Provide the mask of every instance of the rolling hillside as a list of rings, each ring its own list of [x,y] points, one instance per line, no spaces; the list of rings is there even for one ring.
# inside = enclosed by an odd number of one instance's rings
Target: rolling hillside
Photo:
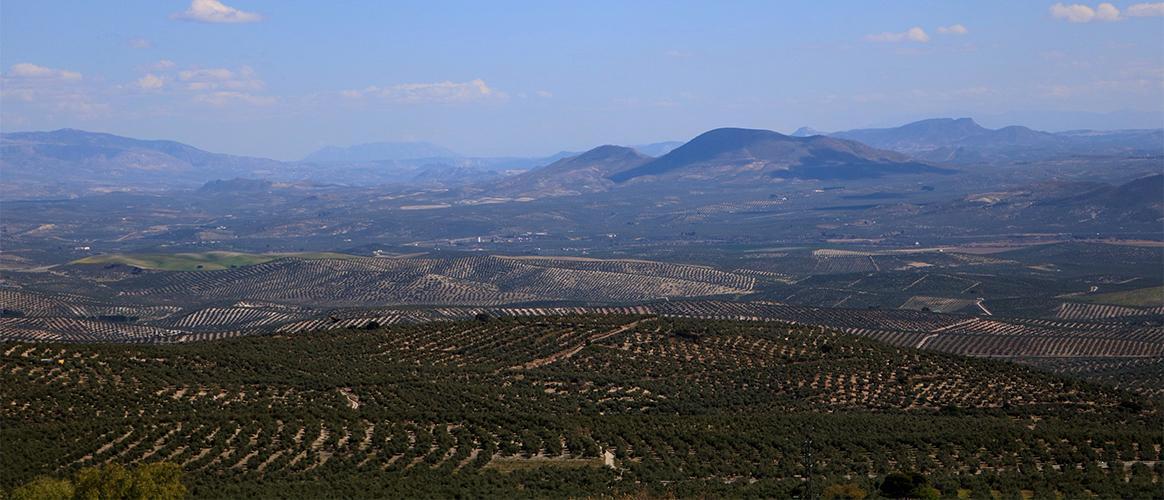
[[[491,194],[518,197],[537,197],[572,195],[609,190],[615,183],[608,178],[651,160],[650,156],[645,156],[634,149],[617,146],[608,145],[598,147],[576,156],[564,158],[548,165],[518,175],[503,179],[484,189]]]
[[[774,323],[687,320],[620,315],[493,319],[239,339],[175,346],[0,344],[0,379],[10,403],[0,408],[4,488],[20,484],[40,474],[61,475],[92,464],[170,462],[182,468],[194,496],[237,497],[337,494],[347,497],[444,496],[469,487],[486,496],[580,496],[608,494],[667,496],[816,496],[830,484],[852,484],[869,491],[894,471],[918,472],[944,496],[1022,495],[1020,489],[1046,496],[1147,497],[1159,492],[1153,481],[1161,455],[1156,405],[1132,395],[1005,363],[903,349],[818,328]]]

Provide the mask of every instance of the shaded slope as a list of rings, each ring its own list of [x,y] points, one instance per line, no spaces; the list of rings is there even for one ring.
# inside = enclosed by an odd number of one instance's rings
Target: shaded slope
[[[543,167],[499,181],[489,189],[494,193],[515,196],[540,197],[569,195],[602,191],[610,188],[614,184],[608,177],[643,164],[652,159],[631,148],[609,145],[603,145],[576,156],[564,158]]]

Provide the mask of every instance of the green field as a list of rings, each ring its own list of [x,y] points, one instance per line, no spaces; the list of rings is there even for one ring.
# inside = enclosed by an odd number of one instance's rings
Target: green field
[[[1164,306],[1164,286],[1156,286],[1125,291],[1100,294],[1083,297],[1080,298],[1086,302],[1128,306],[1157,307]]]
[[[101,265],[106,264],[120,264],[155,270],[180,271],[220,270],[259,264],[287,257],[306,259],[336,258],[340,259],[353,258],[354,256],[347,254],[326,252],[278,253],[264,253],[260,254],[222,251],[164,254],[158,253],[134,254],[111,254],[88,257],[71,262],[71,264]]]

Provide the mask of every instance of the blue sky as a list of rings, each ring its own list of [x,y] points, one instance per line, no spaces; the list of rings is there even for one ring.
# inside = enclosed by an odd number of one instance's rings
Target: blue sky
[[[629,144],[686,139],[711,128],[736,125],[789,132],[802,125],[828,130],[890,125],[934,116],[972,116],[988,127],[1018,123],[1044,129],[1147,127],[1164,125],[1164,3],[948,2],[668,2],[654,1],[510,2],[313,2],[297,0],[214,0],[83,2],[4,0],[0,7],[0,126],[4,131],[79,128],[146,138],[171,138],[215,151],[294,160],[319,147],[386,140],[428,140],[472,155],[537,155],[610,143]]]

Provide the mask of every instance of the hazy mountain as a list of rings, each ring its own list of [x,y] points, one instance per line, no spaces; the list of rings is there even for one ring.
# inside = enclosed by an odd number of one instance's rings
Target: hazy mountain
[[[91,189],[117,189],[131,186],[149,188],[180,187],[197,187],[209,180],[239,177],[263,178],[275,176],[283,171],[283,163],[273,160],[212,153],[178,142],[162,140],[140,140],[108,134],[69,129],[55,131],[8,133],[0,135],[0,165],[4,172],[6,184],[19,183],[25,191],[68,192],[74,188]],[[11,193],[6,189],[4,194],[19,196],[23,193]]]
[[[796,137],[808,137],[816,135],[827,135],[827,133],[810,127],[805,126],[797,129],[789,135]]]
[[[268,159],[238,156],[208,152],[179,142],[164,140],[143,140],[73,129],[61,129],[47,132],[21,132],[0,134],[0,150],[4,154],[0,158],[7,166],[17,168],[34,163],[39,167],[69,166],[73,168],[86,166],[97,168],[108,166],[126,170],[180,172],[198,168],[224,169],[231,168],[275,168],[280,162]]]
[[[576,156],[561,159],[550,164],[521,174],[503,179],[488,187],[489,192],[511,196],[538,197],[571,195],[608,190],[615,183],[608,178],[613,175],[643,164],[651,159],[635,149],[619,146],[603,145]]]
[[[667,141],[654,143],[629,146],[643,155],[654,157],[658,157],[668,153],[684,144],[682,141]]]
[[[830,136],[862,142],[871,146],[905,153],[918,159],[929,161],[966,163],[976,162],[1023,161],[1081,155],[1164,154],[1164,131],[1152,130],[1114,131],[1110,132],[1076,131],[1060,133],[1048,133],[1020,126],[1012,126],[996,129],[984,128],[970,118],[939,118],[919,121],[893,128],[859,129],[832,133]]]
[[[1164,154],[1164,129],[1131,129],[1129,130],[1074,130],[1055,133],[1055,135],[1101,151],[1121,151],[1129,153]]]
[[[449,149],[426,142],[375,142],[344,147],[334,146],[328,146],[306,156],[303,161],[310,162],[365,162],[395,160],[404,160],[434,158],[458,158],[462,156]]]
[[[666,155],[636,167],[610,176],[611,180],[620,183],[647,176],[728,182],[762,182],[777,178],[842,179],[874,178],[886,175],[924,173],[947,173],[951,171],[915,161],[902,154],[873,148],[856,142],[822,136],[804,137],[793,137],[766,130],[723,128],[704,133]]]

